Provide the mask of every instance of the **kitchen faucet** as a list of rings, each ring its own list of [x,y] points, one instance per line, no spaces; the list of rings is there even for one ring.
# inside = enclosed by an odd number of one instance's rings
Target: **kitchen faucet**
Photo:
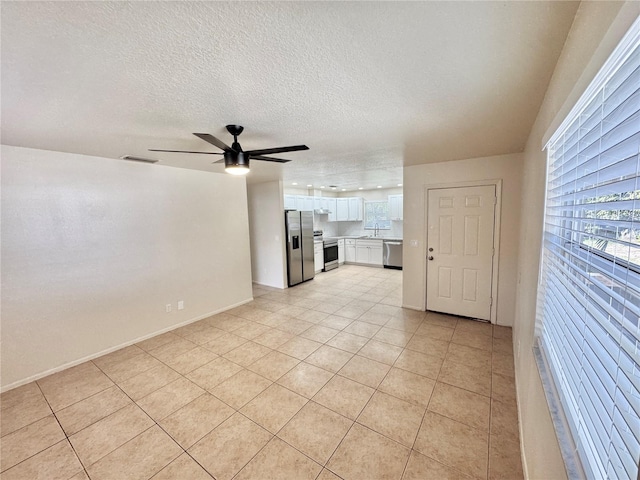
[[[374,225],[374,237],[377,237],[379,233],[379,226],[376,222]]]

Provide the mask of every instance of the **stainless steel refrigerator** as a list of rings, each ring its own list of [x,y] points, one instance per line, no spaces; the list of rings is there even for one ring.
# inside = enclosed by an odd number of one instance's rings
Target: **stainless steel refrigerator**
[[[288,285],[292,286],[314,278],[315,273],[314,260],[313,212],[303,211],[289,210],[285,212],[285,220],[287,251],[287,263]]]

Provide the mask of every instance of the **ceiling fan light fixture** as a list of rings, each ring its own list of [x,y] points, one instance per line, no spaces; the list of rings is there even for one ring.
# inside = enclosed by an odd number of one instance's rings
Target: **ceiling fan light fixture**
[[[225,167],[225,171],[230,174],[238,176],[245,175],[249,173],[249,156],[242,152],[225,151],[224,155]]]
[[[242,165],[238,165],[232,166],[234,165],[230,166],[226,166],[225,168],[225,172],[230,174],[233,175],[239,176],[248,174],[250,170],[248,166]]]

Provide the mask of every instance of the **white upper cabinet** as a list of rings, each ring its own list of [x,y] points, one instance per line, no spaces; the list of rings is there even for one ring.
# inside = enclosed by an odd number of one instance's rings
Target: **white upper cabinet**
[[[285,209],[293,209],[301,211],[314,211],[314,197],[310,196],[300,195],[292,195],[284,194],[285,203]]]
[[[346,197],[342,198],[326,197],[284,194],[284,209],[293,209],[301,211],[313,211],[318,209],[322,209],[329,212],[327,221],[363,221],[363,209],[364,203],[362,197]]]
[[[328,217],[328,221],[336,221],[336,198],[326,197],[322,197],[322,208],[329,211]]]
[[[296,197],[295,195],[291,195],[285,194],[284,197],[284,206],[285,210],[293,210],[297,209]]]
[[[349,203],[349,210],[348,221],[363,221],[363,199],[360,197],[348,197]]]
[[[359,197],[345,197],[336,199],[336,221],[362,221],[363,217],[363,199]]]
[[[314,197],[312,196],[303,196],[303,208],[299,210],[306,211],[313,211],[314,209]]]
[[[349,221],[349,198],[336,198],[336,221]]]
[[[389,212],[390,220],[394,221],[403,220],[403,195],[402,194],[398,195],[388,195],[389,208]]]

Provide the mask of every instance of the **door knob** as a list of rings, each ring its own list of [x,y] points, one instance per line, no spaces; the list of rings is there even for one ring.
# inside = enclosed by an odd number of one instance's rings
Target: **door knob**
[[[434,250],[431,246],[428,250],[430,252],[432,252]]]
[[[428,260],[432,261],[430,260],[434,260],[434,257],[433,256],[429,256],[428,259]]]

